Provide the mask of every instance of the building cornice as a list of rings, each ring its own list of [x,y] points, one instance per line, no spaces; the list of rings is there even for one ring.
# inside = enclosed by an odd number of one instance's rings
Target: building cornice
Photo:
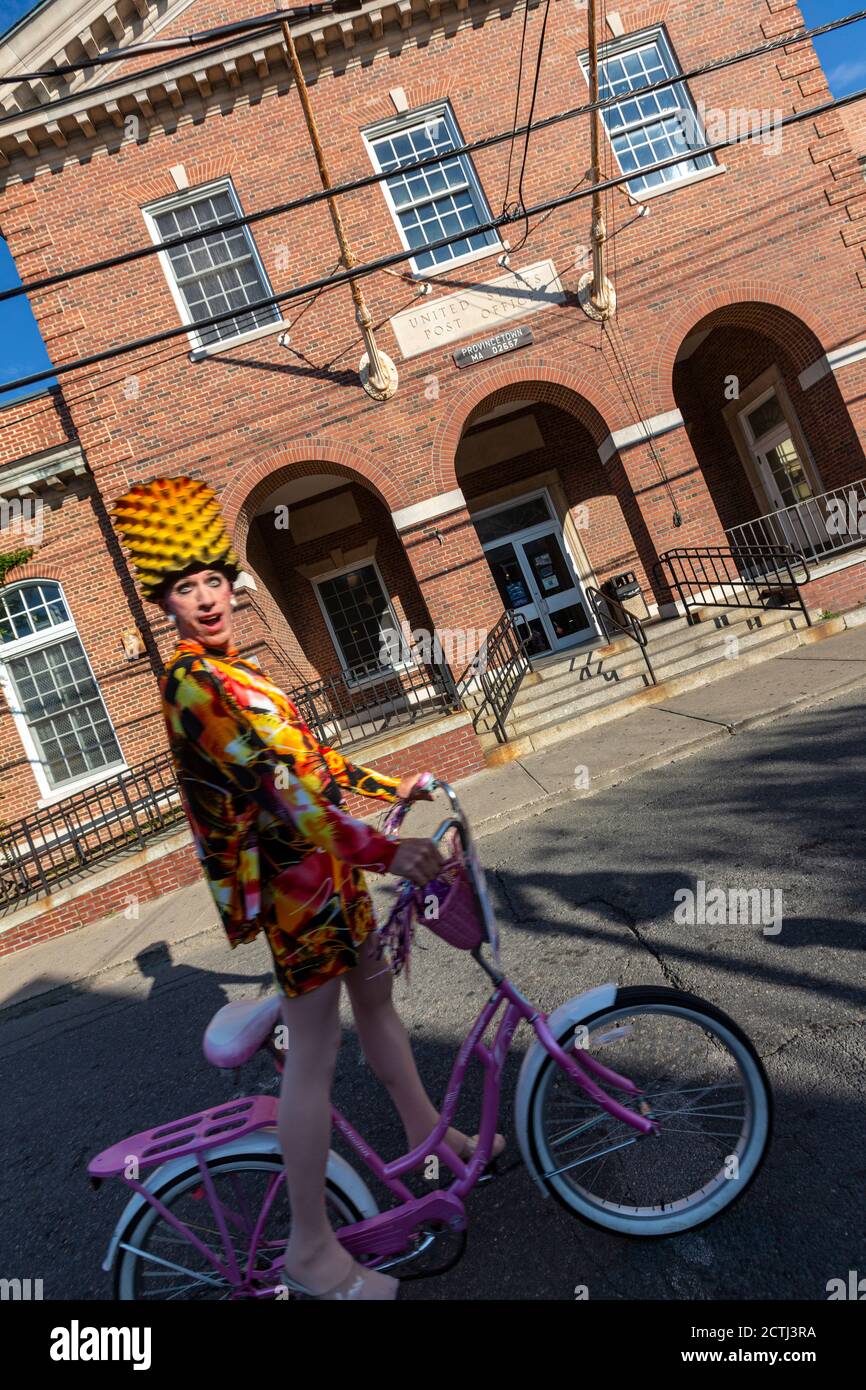
[[[28,497],[41,496],[60,488],[74,478],[86,474],[87,470],[82,452],[78,443],[67,443],[38,453],[5,465],[0,466],[0,497]]]
[[[231,105],[287,89],[292,80],[287,51],[278,29],[271,38],[240,37],[203,56],[193,53],[161,62],[147,71],[122,73],[107,80],[103,70],[97,82],[52,99],[48,91],[32,95],[38,105],[0,115],[0,176],[7,182],[47,169],[56,171],[63,163],[93,156],[94,149],[118,147],[124,140],[144,141],[153,133],[173,130],[186,119],[199,121],[211,114],[220,115]],[[355,14],[322,16],[293,26],[293,35],[308,81],[372,59],[377,52],[393,54],[395,39],[424,43],[436,32],[454,33],[459,28],[478,25],[494,14],[510,15],[516,0],[392,0],[361,5]],[[541,0],[529,0],[534,9]]]

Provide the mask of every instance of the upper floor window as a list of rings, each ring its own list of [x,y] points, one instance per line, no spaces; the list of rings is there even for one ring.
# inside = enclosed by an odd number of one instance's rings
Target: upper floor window
[[[97,683],[58,583],[42,580],[10,586],[0,591],[0,681],[41,790],[45,795],[95,777],[102,771],[125,763]]]
[[[641,95],[641,88],[677,75],[681,70],[663,30],[659,29],[603,46],[599,63],[599,99],[604,100],[621,95],[623,99],[602,110],[603,119],[622,172],[627,174],[708,144],[696,109],[683,82]],[[628,184],[629,191],[636,196],[678,182],[714,165],[713,156],[707,153],[631,179]],[[584,74],[588,77],[588,57],[584,54],[580,59]]]
[[[240,312],[218,324],[212,325],[194,334],[194,345],[199,348],[221,343],[281,321],[279,309],[274,305],[244,312],[244,307],[273,294],[248,226],[222,231],[220,225],[241,215],[240,205],[230,179],[207,186],[184,191],[143,210],[154,241],[163,241],[182,234],[201,230],[203,235],[159,254],[182,319],[192,323],[235,309]]]
[[[419,274],[452,266],[501,245],[496,230],[472,231],[492,215],[469,156],[459,155],[427,168],[404,174],[397,173],[383,181],[382,188],[405,248],[417,251],[412,260],[413,270]],[[364,136],[375,170],[384,173],[399,170],[402,165],[452,149],[464,143],[449,104],[441,104],[410,113],[364,131]],[[462,231],[468,234],[435,251],[422,249],[438,240]]]

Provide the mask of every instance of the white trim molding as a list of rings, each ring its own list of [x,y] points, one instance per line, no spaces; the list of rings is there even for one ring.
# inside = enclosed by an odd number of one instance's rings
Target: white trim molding
[[[602,463],[606,463],[615,453],[682,427],[684,423],[681,412],[676,409],[639,422],[609,434],[599,447],[598,452]]]
[[[458,488],[451,491],[395,511],[391,514],[396,531],[402,532],[427,521],[431,521],[460,510],[467,505],[462,489]]]
[[[77,444],[65,444],[0,467],[0,496],[27,496],[35,492],[40,493],[62,485],[71,478],[86,474],[87,470],[82,451]]]
[[[866,339],[861,339],[843,345],[826,353],[799,374],[798,380],[803,391],[808,389],[831,372],[835,373],[866,358]]]

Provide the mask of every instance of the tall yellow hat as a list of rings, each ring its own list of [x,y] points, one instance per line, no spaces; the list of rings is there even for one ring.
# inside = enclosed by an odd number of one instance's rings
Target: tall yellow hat
[[[145,598],[155,603],[165,582],[197,564],[224,568],[232,580],[238,576],[240,565],[225,527],[215,492],[203,482],[186,477],[156,479],[146,484],[137,484],[114,503],[111,509],[115,525],[129,554]]]

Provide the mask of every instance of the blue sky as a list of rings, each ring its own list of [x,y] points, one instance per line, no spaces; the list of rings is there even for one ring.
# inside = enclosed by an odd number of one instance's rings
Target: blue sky
[[[0,305],[0,384],[46,369],[51,365],[26,299],[22,298]],[[834,95],[839,96],[866,86],[866,21],[818,40],[818,49]],[[853,12],[860,7],[860,0],[800,0],[807,25],[817,25]],[[0,0],[0,34],[35,6],[23,0]],[[5,242],[0,237],[0,289],[18,285],[20,281]],[[0,407],[19,394],[27,394],[38,387],[0,395]],[[263,0],[262,12],[269,8]]]

